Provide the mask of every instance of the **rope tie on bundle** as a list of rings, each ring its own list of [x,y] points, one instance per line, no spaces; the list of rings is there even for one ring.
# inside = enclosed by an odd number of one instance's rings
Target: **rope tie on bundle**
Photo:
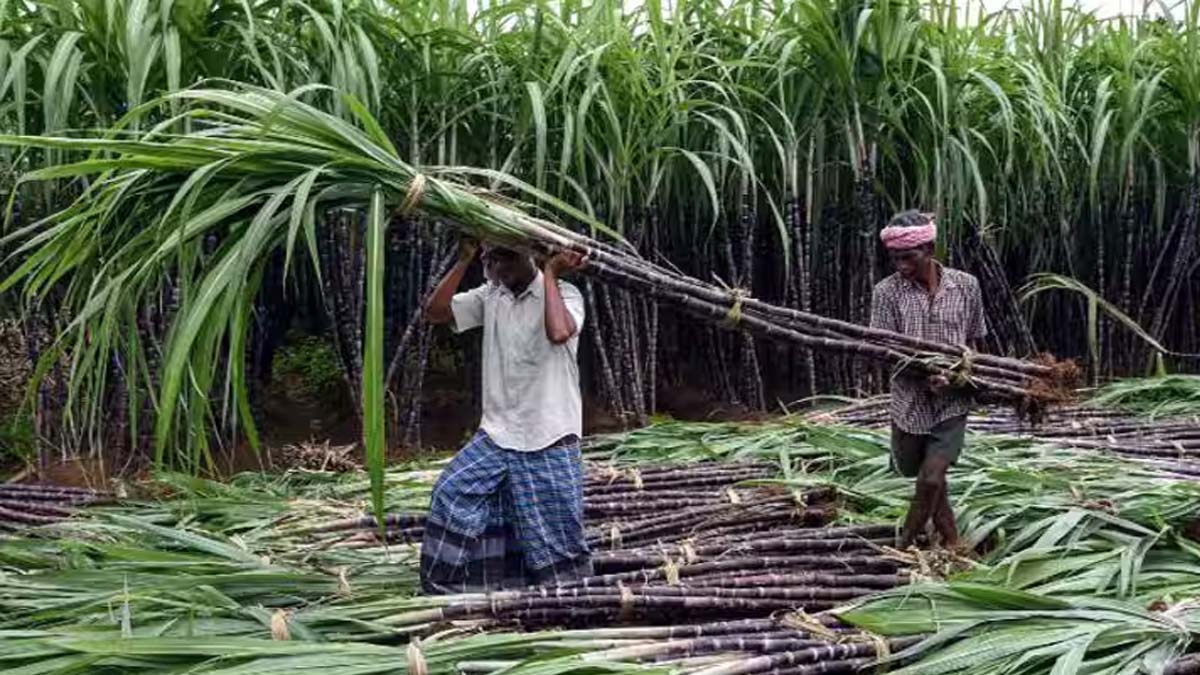
[[[417,204],[423,201],[427,179],[423,174],[416,173],[410,183],[404,199],[397,211],[400,216],[407,216]]]
[[[1184,612],[1195,610],[1200,603],[1193,599],[1185,599],[1160,611],[1154,612],[1157,615],[1161,617],[1169,623],[1182,634],[1189,634],[1193,631],[1189,626],[1179,615]]]
[[[783,624],[794,629],[806,632],[818,639],[830,642],[837,641],[839,637],[837,633],[824,625],[803,610],[796,610],[783,616]]]
[[[950,370],[953,376],[953,383],[957,386],[968,386],[971,382],[972,367],[974,356],[974,352],[968,347],[964,346],[962,356],[959,362],[953,366]]]
[[[617,585],[620,596],[620,618],[627,619],[634,609],[635,603],[635,594],[622,582],[618,580]]]
[[[750,290],[738,287],[727,289],[727,291],[734,300],[723,321],[724,326],[731,329],[740,325],[742,317],[742,307],[744,299],[750,296]]]
[[[347,568],[344,566],[340,566],[337,571],[337,577],[338,581],[337,590],[337,594],[347,598],[352,595],[352,589],[347,574]]]
[[[668,585],[676,586],[680,584],[680,572],[678,564],[671,558],[669,554],[664,554],[664,562],[662,569]]]
[[[604,468],[604,472],[608,481],[608,484],[611,484],[622,477],[622,473],[614,464],[607,464]]]
[[[803,513],[808,507],[808,499],[806,493],[797,489],[792,489],[792,496],[798,513]]]
[[[695,550],[692,539],[687,539],[682,542],[680,549],[686,563],[688,564],[692,564],[698,561],[699,557]]]
[[[844,637],[838,642],[847,643],[870,644],[874,647],[876,661],[883,661],[890,657],[892,653],[890,642],[884,637],[873,632],[861,628],[859,633],[851,634]],[[884,665],[878,665],[877,668],[882,668],[882,672],[886,672],[888,666]]]

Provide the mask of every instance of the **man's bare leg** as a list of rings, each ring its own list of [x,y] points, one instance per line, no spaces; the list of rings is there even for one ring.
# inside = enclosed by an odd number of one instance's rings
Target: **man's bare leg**
[[[906,517],[901,543],[902,548],[911,546],[925,525],[940,509],[944,501],[949,512],[945,475],[950,463],[944,458],[934,455],[925,458],[917,477],[915,493]],[[935,521],[935,525],[941,532],[941,525]],[[950,511],[951,522],[954,516]]]
[[[948,496],[948,486],[943,480],[943,486],[938,503],[933,515],[933,524],[942,538],[943,546],[949,549],[957,548],[959,542],[956,521]]]

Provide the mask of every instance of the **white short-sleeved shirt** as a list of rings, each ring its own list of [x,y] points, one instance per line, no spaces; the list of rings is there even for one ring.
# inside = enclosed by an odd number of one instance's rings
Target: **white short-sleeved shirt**
[[[500,447],[521,451],[533,451],[546,448],[566,435],[582,435],[582,408],[577,359],[578,338],[585,316],[583,298],[575,286],[559,280],[560,295],[575,323],[576,333],[565,343],[556,345],[546,337],[544,317],[545,289],[541,271],[518,297],[500,283],[486,283],[469,291],[456,294],[452,299],[453,328],[457,333],[483,326],[482,369],[482,417],[480,426]]]

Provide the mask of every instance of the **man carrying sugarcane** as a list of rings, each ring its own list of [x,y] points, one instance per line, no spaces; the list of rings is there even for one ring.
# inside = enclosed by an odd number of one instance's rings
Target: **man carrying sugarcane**
[[[987,332],[979,282],[970,274],[942,266],[934,257],[936,225],[932,214],[911,210],[896,214],[880,234],[896,272],[875,285],[872,299],[871,326],[935,342],[965,346],[977,346]],[[916,477],[916,490],[906,517],[900,542],[902,547],[911,546],[931,519],[946,548],[958,547],[957,525],[948,497],[947,470],[957,459],[963,446],[971,395],[953,388],[944,376],[916,376],[902,371],[893,376],[890,389],[891,457],[893,468],[906,477]]]
[[[485,246],[482,257],[486,283],[466,292],[456,292],[477,251],[474,242],[461,243],[458,260],[435,289],[425,308],[426,319],[435,324],[449,323],[456,333],[482,327],[482,416],[479,429],[470,442],[458,452],[436,482],[423,535],[420,575],[426,593],[458,593],[556,583],[591,574],[592,564],[584,530],[583,473],[579,444],[582,428],[582,407],[577,358],[578,335],[584,323],[584,304],[579,289],[559,279],[562,274],[581,269],[587,260],[569,250],[552,256],[540,271],[530,256],[504,247]]]

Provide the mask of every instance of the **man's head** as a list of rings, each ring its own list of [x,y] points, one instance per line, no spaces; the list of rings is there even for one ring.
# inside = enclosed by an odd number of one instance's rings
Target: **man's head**
[[[881,239],[888,250],[889,257],[896,271],[903,277],[910,280],[920,277],[933,261],[936,226],[932,214],[913,210],[908,210],[895,215],[881,232]]]
[[[527,255],[511,249],[497,246],[485,246],[481,256],[485,274],[488,279],[501,284],[513,290],[522,289],[530,283],[536,275],[536,269],[531,258]]]
[[[932,244],[925,244],[915,248],[896,250],[889,250],[888,254],[894,268],[901,277],[910,280],[917,279],[933,260],[934,248]]]

